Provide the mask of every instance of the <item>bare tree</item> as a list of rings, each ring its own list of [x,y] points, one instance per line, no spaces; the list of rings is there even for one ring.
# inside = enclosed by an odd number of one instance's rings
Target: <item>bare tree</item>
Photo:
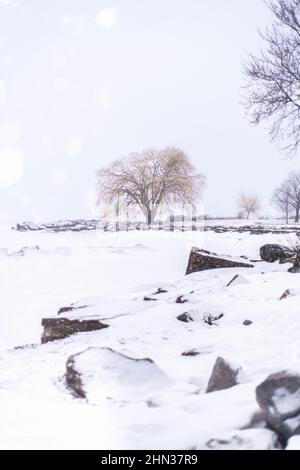
[[[295,222],[298,223],[300,219],[300,172],[291,172],[286,181],[289,187],[290,193],[290,199],[291,205],[295,211]]]
[[[275,189],[274,194],[273,192],[272,202],[277,209],[281,212],[285,214],[286,224],[290,223],[289,222],[289,217],[291,209],[292,209],[291,190],[290,186],[287,180],[286,179],[279,187]]]
[[[281,185],[274,191],[272,200],[275,206],[281,211],[285,213],[287,222],[288,224],[289,215],[292,209],[295,214],[295,222],[298,223],[300,219],[300,172],[293,171],[295,172],[291,172]]]
[[[246,86],[247,91],[244,98],[244,103],[249,112],[252,123],[258,124],[267,119],[271,122],[271,138],[278,142],[286,140],[285,149],[289,151],[296,151],[300,142],[300,0],[265,0],[274,18],[272,26],[263,33],[259,32],[265,45],[259,56],[250,55],[248,62],[245,67],[245,73],[248,80]]]
[[[239,199],[239,207],[242,213],[245,214],[246,218],[249,219],[250,215],[253,214],[257,213],[260,209],[261,207],[259,199],[256,195],[242,193]]]
[[[161,205],[180,204],[194,204],[200,196],[204,185],[205,178],[194,167],[185,153],[176,147],[168,147],[162,150],[149,149],[141,153],[134,153],[125,159],[115,161],[109,167],[100,169],[98,173],[99,201],[119,207],[138,205],[146,218],[148,225],[154,222],[157,211]]]

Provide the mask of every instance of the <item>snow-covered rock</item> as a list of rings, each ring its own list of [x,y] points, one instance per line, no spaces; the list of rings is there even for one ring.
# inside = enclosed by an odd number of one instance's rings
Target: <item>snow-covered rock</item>
[[[239,285],[245,284],[249,284],[250,281],[243,276],[241,275],[235,275],[227,285],[226,287],[234,286]]]
[[[234,268],[232,267],[241,268],[249,268],[254,266],[247,262],[242,258],[238,259],[231,258],[230,256],[220,256],[214,253],[204,250],[193,247],[191,251],[186,272],[187,275],[196,272],[215,269],[224,268]]]
[[[246,382],[247,378],[242,368],[231,363],[224,359],[219,356],[216,361],[210,378],[208,384],[206,392],[207,393],[218,391],[230,388],[236,385]]]
[[[287,289],[282,295],[280,298],[280,300],[287,299],[285,298],[290,297],[300,295],[300,289]]]
[[[257,387],[256,392],[257,401],[263,413],[267,423],[275,430],[280,433],[283,437],[287,439],[296,434],[300,434],[300,374],[290,371],[283,371],[271,375]]]
[[[186,312],[184,313],[179,315],[177,318],[178,321],[185,323],[193,322],[194,320],[193,316],[190,313]]]
[[[218,325],[218,321],[224,317],[224,313],[213,305],[206,310],[206,308],[203,309],[203,313],[197,310],[190,310],[181,314],[177,317],[177,321],[178,320],[185,323],[196,322],[212,326]]]
[[[151,359],[147,358],[138,359],[126,356],[109,348],[101,348],[91,347],[82,352],[73,355],[67,360],[66,369],[66,382],[68,386],[78,397],[85,398],[93,402],[100,402],[106,399],[111,399],[117,401],[145,401],[150,398],[152,394],[160,392],[171,385],[171,381],[167,376]]]
[[[281,449],[278,437],[275,432],[265,429],[249,429],[245,430],[239,430],[222,434],[209,440],[203,450],[205,449],[210,450],[277,450]]]

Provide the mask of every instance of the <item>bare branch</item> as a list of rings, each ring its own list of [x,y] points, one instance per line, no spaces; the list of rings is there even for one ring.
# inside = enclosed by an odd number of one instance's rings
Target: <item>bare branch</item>
[[[247,79],[245,87],[246,91],[243,99],[243,103],[247,110],[252,124],[258,124],[265,120],[270,121],[271,125],[270,132],[272,140],[279,142],[287,142],[284,146],[285,150],[296,152],[300,141],[300,8],[300,0],[268,0],[267,4],[274,17],[273,26],[260,35],[266,46],[258,57],[250,55],[244,70]]]

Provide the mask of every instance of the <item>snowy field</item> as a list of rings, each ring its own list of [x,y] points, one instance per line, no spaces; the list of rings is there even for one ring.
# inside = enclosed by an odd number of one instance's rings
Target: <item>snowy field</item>
[[[213,440],[242,431],[242,448],[272,448],[272,433],[263,429],[247,429],[258,409],[255,397],[255,387],[271,373],[288,368],[300,371],[300,337],[299,294],[279,300],[285,289],[300,289],[300,275],[287,273],[288,265],[257,263],[253,269],[224,269],[184,275],[191,247],[196,246],[232,256],[246,255],[252,259],[259,259],[259,247],[266,243],[291,243],[293,235],[250,235],[246,233],[125,233],[22,233],[1,229],[0,234],[0,448],[51,449],[138,449],[200,449],[215,445]],[[127,375],[119,383],[114,375],[87,382],[87,399],[76,399],[65,386],[64,376],[68,357],[89,348],[107,347],[133,358],[151,358],[154,362],[154,377],[145,372],[150,386],[141,387],[138,377]],[[77,301],[88,306],[88,315],[98,315],[109,323],[109,328],[97,332],[81,333],[61,341],[41,345],[41,318],[55,315],[59,308]],[[219,355],[243,368],[245,375],[244,383],[224,391],[204,394],[215,360]],[[150,296],[162,287],[166,292],[158,296],[155,302],[144,302],[144,296]],[[193,323],[178,322],[177,317],[186,311],[193,316]],[[243,275],[244,283],[225,287],[235,274]],[[210,326],[205,320],[209,314],[216,317],[222,314],[222,318]],[[90,361],[98,362],[97,349],[90,349]],[[22,257],[18,250],[39,245],[39,250],[27,250]],[[188,350],[197,350],[196,356],[181,355]],[[187,301],[183,305],[175,302],[180,294]],[[289,447],[298,447],[297,438],[293,438]],[[122,361],[116,363],[124,375]],[[243,324],[245,320],[253,322],[248,327]]]

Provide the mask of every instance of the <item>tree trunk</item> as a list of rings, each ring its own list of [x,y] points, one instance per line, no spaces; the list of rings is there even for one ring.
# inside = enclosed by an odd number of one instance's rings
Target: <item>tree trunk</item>
[[[287,203],[286,205],[286,223],[288,226],[289,222],[289,207]]]
[[[159,206],[155,206],[149,207],[146,205],[140,205],[140,208],[142,212],[145,217],[147,225],[150,226],[154,223],[155,217],[156,217]]]
[[[300,212],[300,206],[297,206],[296,208],[296,212],[295,223],[298,223],[299,222]]]

